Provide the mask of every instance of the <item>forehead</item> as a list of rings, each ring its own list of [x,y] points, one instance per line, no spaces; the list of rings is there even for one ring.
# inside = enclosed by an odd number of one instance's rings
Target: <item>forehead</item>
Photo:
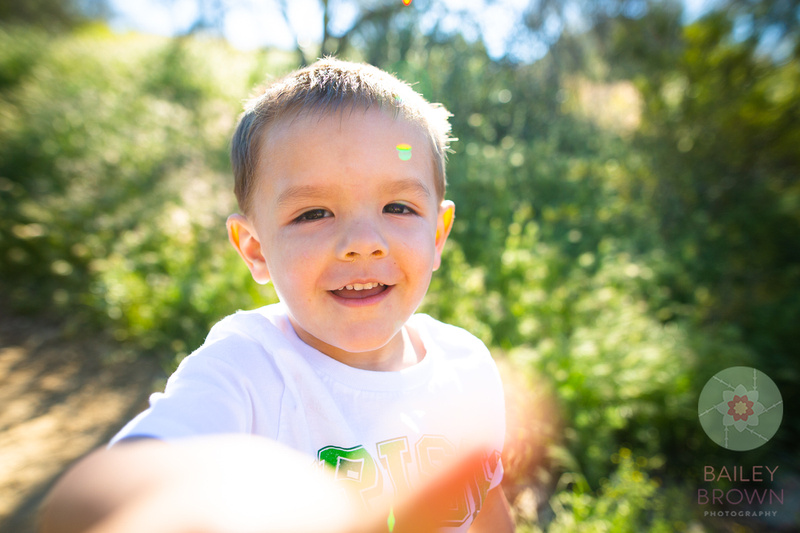
[[[336,131],[338,137],[346,136],[352,141],[361,141],[374,140],[376,135],[402,135],[421,139],[430,137],[428,131],[421,122],[401,115],[394,116],[391,110],[383,110],[373,106],[366,108],[357,104],[340,106],[334,109],[311,110],[305,109],[291,112],[277,119],[270,127],[265,137],[265,147],[268,151],[271,144],[275,144],[285,139],[294,138],[311,137],[320,130]]]
[[[264,133],[256,175],[259,198],[280,194],[280,189],[295,185],[300,182],[349,185],[359,180],[365,186],[372,181],[394,178],[400,179],[411,178],[419,180],[435,195],[438,190],[435,181],[433,150],[429,134],[423,126],[400,117],[395,118],[378,109],[346,109],[329,112],[307,112],[279,119]]]

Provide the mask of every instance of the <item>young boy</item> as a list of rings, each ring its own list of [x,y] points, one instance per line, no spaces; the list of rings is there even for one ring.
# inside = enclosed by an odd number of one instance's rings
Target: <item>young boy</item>
[[[498,373],[485,346],[471,334],[415,312],[424,297],[453,223],[454,205],[445,199],[445,160],[450,128],[444,108],[430,104],[403,82],[376,68],[327,58],[276,81],[247,105],[233,139],[232,152],[236,194],[241,211],[226,221],[230,241],[258,283],[273,283],[281,303],[231,315],[214,326],[203,346],[184,360],[161,394],[152,395],[150,408],[128,424],[112,441],[112,451],[130,453],[146,439],[178,442],[182,439],[234,434],[259,435],[305,454],[318,465],[329,465],[336,483],[368,509],[392,508],[432,482],[446,460],[480,445],[486,446],[479,468],[438,514],[437,531],[513,531],[507,504],[500,487],[504,421],[503,393]]]

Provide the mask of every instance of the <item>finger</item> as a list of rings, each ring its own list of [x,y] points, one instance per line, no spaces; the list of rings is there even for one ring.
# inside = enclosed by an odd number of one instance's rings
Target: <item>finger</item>
[[[435,476],[394,506],[371,514],[368,519],[363,521],[361,527],[351,530],[354,533],[434,533],[439,531],[451,515],[454,503],[462,499],[475,479],[480,479],[484,472],[486,453],[485,448],[479,447],[461,455],[442,466]]]

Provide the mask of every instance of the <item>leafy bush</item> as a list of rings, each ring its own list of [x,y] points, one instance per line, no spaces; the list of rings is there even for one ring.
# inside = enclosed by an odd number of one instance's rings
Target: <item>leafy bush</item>
[[[566,485],[552,500],[554,515],[546,530],[550,533],[573,532],[635,532],[666,533],[676,531],[700,530],[699,524],[694,522],[689,501],[678,491],[660,491],[659,483],[649,476],[646,469],[651,460],[641,456],[635,458],[630,449],[622,448],[610,458],[618,466],[611,477],[603,480],[600,488],[596,493],[591,490],[585,480],[578,475],[561,478]],[[535,524],[523,525],[517,528],[522,533],[534,533],[544,531]]]
[[[272,292],[257,295],[243,267],[235,267],[235,253],[226,249],[224,218],[235,209],[226,147],[242,95],[248,92],[255,70],[264,66],[259,57],[237,54],[220,43],[113,36],[102,26],[91,26],[71,35],[43,36],[32,30],[6,29],[0,32],[4,84],[0,96],[0,113],[4,117],[0,135],[0,193],[4,197],[0,211],[0,270],[12,305],[23,310],[52,309],[82,323],[111,324],[117,338],[134,341],[140,349],[160,351],[169,365],[179,358],[200,343],[210,323],[236,309],[275,298]]]

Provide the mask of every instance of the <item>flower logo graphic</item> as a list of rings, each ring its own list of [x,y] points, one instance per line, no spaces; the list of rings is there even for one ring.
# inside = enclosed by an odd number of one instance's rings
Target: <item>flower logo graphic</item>
[[[730,409],[726,415],[733,415],[733,420],[738,421],[742,420],[747,421],[749,415],[754,415],[752,408],[755,403],[748,400],[747,396],[734,396],[734,400],[727,402]],[[727,425],[731,425],[727,416],[726,417],[723,422]]]
[[[740,432],[744,430],[747,426],[757,426],[759,422],[759,415],[765,411],[765,407],[758,401],[759,393],[755,390],[747,391],[745,387],[741,384],[733,391],[727,390],[723,391],[722,395],[723,401],[715,407],[723,416],[722,422],[724,426],[733,426]]]
[[[773,381],[764,373],[749,367],[732,367],[716,374],[705,384],[698,403],[698,412],[701,424],[707,435],[719,445],[732,450],[743,451],[753,449],[766,443],[776,432],[782,419],[783,405],[781,395]]]

